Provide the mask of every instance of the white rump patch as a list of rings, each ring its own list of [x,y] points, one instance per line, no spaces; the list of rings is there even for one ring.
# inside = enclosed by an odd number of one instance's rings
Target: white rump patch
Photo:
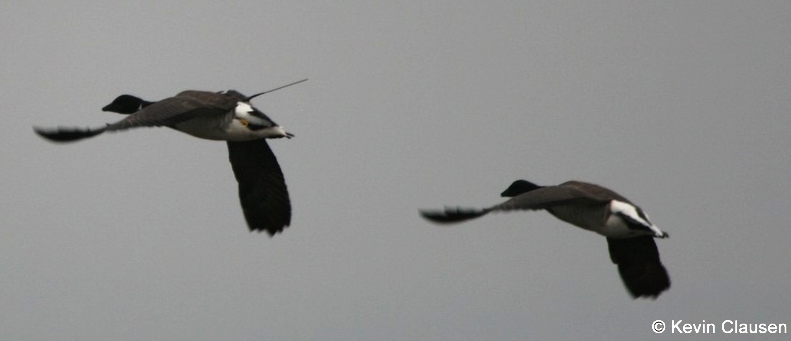
[[[243,119],[255,125],[262,126],[273,126],[276,124],[267,118],[262,117],[253,113],[257,112],[257,110],[247,103],[243,102],[238,102],[235,108],[235,117],[239,119]],[[259,111],[260,112],[263,116],[263,113]]]
[[[648,220],[648,216],[643,211],[643,216],[640,215],[637,208],[634,205],[616,200],[612,200],[610,204],[610,209],[612,213],[617,214],[621,214],[628,217],[632,220],[641,224],[653,231],[656,237],[663,238],[668,235],[662,231],[656,226]]]
[[[246,118],[250,116],[249,113],[253,112],[254,110],[250,104],[242,102],[238,102],[235,108],[235,113],[236,117],[241,118]]]
[[[261,129],[260,132],[263,137],[270,138],[275,138],[286,137],[288,136],[286,131],[280,126],[272,126],[274,127],[264,128],[266,129]]]
[[[650,222],[642,218],[638,213],[636,207],[630,204],[616,200],[612,200],[610,204],[610,208],[613,213],[619,213],[625,215],[638,222],[646,226],[653,226]]]

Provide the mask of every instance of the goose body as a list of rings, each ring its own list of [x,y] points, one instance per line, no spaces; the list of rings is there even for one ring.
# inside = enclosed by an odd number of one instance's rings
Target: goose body
[[[607,238],[611,260],[617,265],[622,279],[629,293],[634,297],[656,297],[670,286],[669,276],[661,263],[654,238],[665,238],[669,236],[651,222],[643,210],[612,190],[594,184],[577,181],[569,181],[556,186],[539,186],[524,180],[517,180],[500,195],[511,198],[503,203],[482,209],[447,208],[439,211],[421,210],[421,215],[431,221],[438,223],[454,223],[476,218],[492,212],[506,212],[516,210],[544,210],[561,220],[584,229],[595,232]]]
[[[266,142],[268,138],[290,138],[294,135],[287,132],[262,112],[249,103],[253,97],[304,81],[304,80],[248,97],[236,91],[214,92],[189,90],[156,102],[147,101],[131,95],[121,95],[101,110],[129,115],[122,120],[97,128],[65,128],[47,129],[34,127],[35,132],[46,139],[55,142],[70,142],[92,137],[108,131],[123,131],[131,128],[165,126],[202,139],[227,141],[230,162],[239,187],[239,195],[245,219],[251,231],[267,231],[270,236],[283,231],[290,224],[291,214],[290,200],[284,178],[275,156]]]

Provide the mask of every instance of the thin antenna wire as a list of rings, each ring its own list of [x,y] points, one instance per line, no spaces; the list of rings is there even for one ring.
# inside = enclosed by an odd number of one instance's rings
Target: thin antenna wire
[[[305,79],[295,82],[270,90],[259,93],[248,97],[246,100],[248,102],[255,97],[278,90],[297,84],[308,80],[309,79]]]

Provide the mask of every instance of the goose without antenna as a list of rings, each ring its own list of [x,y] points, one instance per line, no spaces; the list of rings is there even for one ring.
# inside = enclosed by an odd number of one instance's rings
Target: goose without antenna
[[[628,292],[634,297],[657,297],[670,286],[670,280],[666,270],[661,262],[654,238],[667,238],[668,234],[662,231],[650,221],[643,211],[624,197],[604,187],[589,183],[577,181],[569,181],[556,186],[539,186],[525,180],[516,180],[500,196],[511,198],[502,203],[483,209],[470,208],[447,207],[443,210],[420,210],[420,214],[425,218],[436,223],[454,223],[480,217],[492,212],[507,212],[515,210],[545,210],[557,218],[578,227],[595,232],[606,237],[611,261],[617,265],[619,273]]]

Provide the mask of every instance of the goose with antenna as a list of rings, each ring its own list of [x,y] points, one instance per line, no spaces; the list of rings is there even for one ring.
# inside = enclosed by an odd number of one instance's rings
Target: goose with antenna
[[[250,103],[255,97],[306,81],[305,79],[250,96],[246,96],[234,90],[215,92],[190,90],[181,92],[175,96],[155,102],[146,101],[131,95],[121,95],[101,110],[129,115],[120,121],[96,128],[72,128],[60,127],[52,129],[34,127],[34,132],[51,142],[72,142],[96,136],[105,132],[120,131],[140,127],[168,127],[202,139],[227,141],[230,162],[239,186],[239,195],[246,222],[251,231],[265,231],[271,236],[282,231],[291,224],[291,207],[285,180],[279,165],[266,140],[270,138],[290,138],[294,136]]]

